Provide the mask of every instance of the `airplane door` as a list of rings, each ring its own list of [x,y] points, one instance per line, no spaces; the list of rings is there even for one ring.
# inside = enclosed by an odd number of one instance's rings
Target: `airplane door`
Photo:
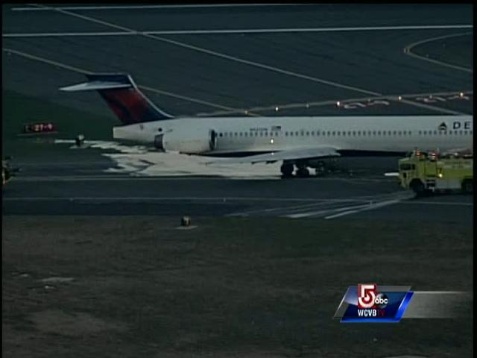
[[[217,132],[214,130],[210,130],[209,135],[209,147],[211,151],[215,150],[217,145]]]

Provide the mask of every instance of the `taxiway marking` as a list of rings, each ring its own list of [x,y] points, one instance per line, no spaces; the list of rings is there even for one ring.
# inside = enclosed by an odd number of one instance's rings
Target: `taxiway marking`
[[[2,48],[3,51],[7,53],[12,53],[19,56],[33,60],[51,65],[65,69],[74,72],[84,74],[92,74],[93,72],[87,70],[72,66],[56,61],[37,56],[20,51],[8,48]],[[206,101],[200,100],[195,98],[189,97],[166,91],[161,90],[147,86],[142,85],[138,85],[139,88],[145,90],[175,98],[177,98],[191,102],[197,103],[211,107],[226,110],[230,110],[236,112],[241,110],[235,108],[229,107]],[[257,116],[253,113],[248,111],[248,115],[253,116]]]
[[[365,89],[315,77],[291,71],[245,59],[200,47],[155,35],[145,34],[143,32],[92,17],[78,14],[73,12],[35,4],[37,7],[50,9],[66,15],[79,18],[91,22],[100,24],[109,27],[140,35],[149,38],[198,52],[203,53],[228,60],[286,75],[339,88],[374,96],[382,96],[383,94]],[[463,115],[463,113],[426,104],[418,103],[402,98],[401,102],[417,107],[424,108],[443,113],[458,115]]]
[[[452,34],[443,36],[435,37],[412,43],[404,48],[404,53],[412,57],[425,61],[454,69],[464,71],[469,73],[473,73],[472,69],[447,63],[416,54],[416,53],[412,52],[412,49],[417,46],[422,44],[438,40],[469,35],[472,35],[472,32],[465,32],[467,33],[456,34]]]
[[[268,3],[263,4],[257,3],[252,4],[195,4],[173,5],[141,5],[107,6],[76,6],[56,7],[55,9],[80,11],[101,10],[136,10],[159,9],[178,9],[201,8],[212,8],[235,7],[248,7],[283,6],[301,6],[307,4],[284,4],[276,3],[278,4]],[[17,7],[10,9],[13,11],[48,11],[52,9],[48,8],[27,7]]]
[[[5,38],[20,38],[43,37],[68,37],[79,36],[86,37],[90,36],[94,37],[109,36],[126,36],[149,35],[205,35],[228,34],[263,34],[286,33],[317,33],[340,32],[373,31],[420,30],[445,29],[472,29],[474,25],[423,25],[421,26],[383,26],[361,27],[348,27],[306,28],[274,28],[252,29],[221,29],[199,30],[155,30],[127,32],[122,31],[110,32],[106,31],[100,32],[54,32],[32,33],[13,33],[1,34]],[[426,42],[422,41],[414,45]],[[451,35],[450,37],[457,35]]]

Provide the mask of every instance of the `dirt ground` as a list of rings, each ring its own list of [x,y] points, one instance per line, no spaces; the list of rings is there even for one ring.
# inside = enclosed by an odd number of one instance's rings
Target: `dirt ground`
[[[408,319],[396,324],[343,324],[332,318],[347,287],[362,282],[376,282],[383,285],[411,285],[414,290],[453,290],[472,291],[473,246],[472,227],[451,223],[428,224],[389,222],[364,223],[357,220],[327,221],[312,219],[296,220],[269,218],[193,218],[194,229],[178,229],[178,218],[147,217],[46,217],[4,216],[2,232],[3,285],[2,340],[4,357],[330,357],[379,357],[409,355],[432,357],[472,357],[472,308],[468,309],[468,317],[451,320]]]

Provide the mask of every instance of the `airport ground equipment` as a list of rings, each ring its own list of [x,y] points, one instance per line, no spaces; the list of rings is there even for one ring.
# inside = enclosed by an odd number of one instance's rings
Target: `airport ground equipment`
[[[401,187],[412,190],[419,196],[440,192],[456,192],[473,193],[473,155],[456,153],[441,155],[432,152],[426,153],[415,150],[405,158],[399,160],[399,180]]]

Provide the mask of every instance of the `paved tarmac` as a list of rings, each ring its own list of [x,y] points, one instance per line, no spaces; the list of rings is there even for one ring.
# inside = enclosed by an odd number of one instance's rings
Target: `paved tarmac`
[[[362,177],[358,178],[337,177],[281,180],[265,180],[261,179],[235,180],[219,178],[192,178],[188,177],[170,178],[135,178],[123,175],[71,176],[18,177],[5,188],[2,206],[3,215],[168,215],[180,217],[184,215],[199,216],[276,216],[294,219],[305,218],[317,218],[342,220],[346,218],[359,218],[372,220],[393,219],[405,222],[406,218],[419,219],[425,221],[444,221],[472,224],[473,196],[455,195],[444,195],[428,198],[416,199],[408,192],[400,189],[393,178]]]
[[[76,10],[67,12],[43,11],[11,11],[16,5],[6,6],[3,16],[3,33],[123,32],[117,35],[34,37],[3,38],[3,88],[114,118],[107,107],[96,94],[66,94],[56,90],[62,86],[83,81],[82,71],[130,72],[152,101],[168,111],[183,116],[251,108],[261,115],[323,115],[472,113],[473,89],[471,73],[417,59],[406,54],[402,49],[416,42],[457,35],[465,36],[471,29],[465,27],[472,23],[470,5],[444,5],[434,5],[430,12],[428,5],[307,5],[224,8],[164,8],[128,10]],[[417,216],[425,220],[452,220],[471,223],[473,209],[471,197],[449,196],[420,200],[407,200],[409,195],[398,188],[392,179],[383,179],[380,166],[358,178],[289,180],[231,180],[216,178],[135,178],[125,175],[108,177],[103,172],[113,164],[99,155],[79,162],[43,161],[35,166],[35,158],[25,165],[27,170],[9,184],[4,193],[3,214],[12,214],[183,215],[253,215],[342,219],[350,217],[375,219],[384,218],[404,219]],[[269,29],[269,33],[234,33],[131,35],[131,31],[224,30]],[[409,101],[389,100],[375,103],[366,99],[385,95],[409,95]],[[275,32],[286,28],[327,29],[323,32]],[[351,99],[351,105],[337,107],[334,101]],[[355,27],[383,27],[392,28],[361,31]],[[429,93],[443,93],[438,100],[429,100]],[[286,106],[297,103],[312,105],[299,107]],[[414,29],[401,29],[402,25],[418,27]],[[466,96],[455,96],[463,90]]]
[[[59,87],[84,80],[78,71],[111,72],[122,71],[131,73],[139,85],[149,88],[146,92],[151,99],[169,112],[181,115],[190,115],[232,108],[245,108],[368,97],[383,94],[403,95],[408,94],[472,90],[472,74],[410,57],[404,53],[403,48],[415,42],[437,37],[470,32],[469,28],[431,29],[298,33],[170,35],[80,36],[4,38],[3,47],[20,52],[3,55],[3,84],[5,88],[114,117],[95,94],[70,94],[57,92]],[[74,13],[5,11],[3,28],[5,34],[55,32],[126,32],[134,30],[245,29],[322,28],[344,28],[382,26],[444,26],[473,24],[469,5],[447,6],[438,4],[431,13],[425,5],[368,6],[338,5],[307,6],[275,7],[271,6],[233,9],[225,8],[133,10],[93,10]],[[401,103],[392,107],[394,113],[439,113],[436,109]],[[331,111],[312,106],[305,110],[307,114],[327,114]],[[290,114],[280,111],[269,115]]]
[[[457,63],[463,70],[409,56],[403,49],[417,42],[457,35],[464,37],[473,21],[471,4],[356,4],[218,7],[162,7],[130,10],[78,9],[69,12],[11,10],[30,6],[12,4],[3,7],[3,33],[122,32],[118,35],[17,37],[3,37],[2,88],[110,118],[112,125],[118,121],[96,93],[72,94],[58,92],[59,87],[84,81],[83,71],[131,73],[146,95],[162,109],[177,115],[236,115],[248,109],[259,115],[473,114],[472,63]],[[107,216],[126,215],[170,216],[178,221],[186,214],[200,227],[202,217],[281,217],[291,224],[296,220],[340,221],[344,223],[357,220],[361,229],[352,234],[360,249],[356,253],[339,255],[338,260],[319,260],[325,274],[330,270],[347,279],[383,281],[394,265],[399,268],[391,283],[405,282],[408,275],[414,280],[408,284],[428,286],[443,271],[458,283],[469,276],[468,245],[440,238],[436,247],[433,235],[430,246],[459,255],[438,257],[440,252],[415,243],[415,234],[406,225],[409,219],[421,221],[423,234],[436,223],[443,224],[446,233],[462,232],[461,228],[473,225],[473,195],[442,195],[417,199],[397,185],[396,178],[384,177],[382,173],[396,169],[397,158],[343,158],[342,165],[353,171],[320,178],[282,180],[273,170],[240,178],[181,175],[179,167],[175,176],[138,176],[148,171],[127,166],[130,153],[94,149],[72,150],[65,148],[13,158],[22,171],[2,190],[2,215],[34,216],[63,215]],[[263,254],[273,259],[271,282],[278,295],[292,296],[285,304],[300,307],[309,287],[329,292],[330,277],[321,280],[307,270],[315,264],[306,244],[292,261],[282,255]],[[66,241],[60,239],[58,250],[47,248],[45,261],[32,245],[32,255],[41,259],[40,267],[26,259],[22,246],[4,275],[32,273],[77,272],[61,265],[79,262],[76,245],[72,261],[63,258],[71,253]],[[136,282],[151,282],[144,274],[154,274],[157,258],[131,281],[131,263],[114,235],[112,243],[100,242],[122,262],[113,262],[111,284],[100,286],[115,290],[118,284],[120,296],[129,291],[138,292]],[[357,333],[342,325],[338,336],[379,357],[382,350],[395,351],[388,338],[392,326]],[[411,329],[398,353],[429,356],[429,348],[449,324],[422,320],[418,326],[429,334],[417,338]],[[31,344],[17,344],[23,340],[43,342],[29,325],[25,331],[16,309],[13,321],[5,323],[11,350],[27,357]],[[367,240],[376,222],[397,222],[414,244],[395,251],[402,242],[397,232],[394,241],[370,246]],[[324,32],[292,32],[143,35],[130,31],[277,29],[287,28],[329,29]],[[48,304],[58,294],[86,315],[89,302],[99,313],[95,295],[69,295],[70,289],[83,289],[78,283],[47,292]],[[309,347],[303,343],[310,336],[293,312],[293,325],[279,324],[281,330],[304,332],[305,340],[285,337],[282,344],[294,346],[280,355],[306,355]],[[90,353],[107,355],[116,350],[127,356],[128,347],[117,343],[115,333],[107,332],[106,342],[97,331],[92,346],[80,342]],[[12,297],[23,307],[33,307],[36,315],[39,302],[31,288],[38,283],[14,283]],[[289,277],[306,281],[306,291],[292,289],[276,280],[277,257],[298,273]],[[197,335],[183,331],[174,343],[179,356],[202,342]],[[468,351],[471,332],[464,329],[460,345],[446,338],[437,349]],[[332,311],[323,315],[311,313],[317,320],[318,334],[321,338],[331,322]],[[255,317],[251,326],[238,326],[240,334],[257,342]],[[209,334],[200,349],[204,356],[217,347]],[[256,316],[256,291],[242,303]],[[132,318],[142,327],[149,301]],[[105,273],[102,259],[99,265],[86,279],[95,279]],[[140,334],[138,346],[140,350],[162,351],[157,344],[146,347]],[[136,332],[133,324],[117,336],[123,340]],[[180,271],[165,269],[181,287]],[[69,337],[65,350],[77,350],[75,337]],[[313,354],[336,354],[321,345]],[[357,30],[353,27],[393,27],[393,29]],[[184,267],[183,244],[175,249]],[[347,239],[334,248],[342,253],[341,245],[354,246]],[[220,343],[218,356],[231,353]],[[258,314],[258,320],[270,322],[275,318]],[[318,249],[326,254],[335,249],[326,245]],[[126,158],[123,168],[113,155]],[[223,286],[223,270],[219,270],[220,282],[214,288]],[[220,258],[230,272],[230,261]],[[166,292],[168,299],[175,293],[174,288]],[[68,326],[68,321],[60,320],[59,327]],[[207,269],[202,258],[199,269]],[[401,29],[402,25],[421,28]],[[256,264],[250,272],[256,277]],[[436,285],[436,289],[455,289]],[[267,348],[266,357],[274,354]],[[455,263],[451,270],[442,269]],[[186,293],[195,295],[195,288]],[[438,26],[425,29],[419,26]]]

